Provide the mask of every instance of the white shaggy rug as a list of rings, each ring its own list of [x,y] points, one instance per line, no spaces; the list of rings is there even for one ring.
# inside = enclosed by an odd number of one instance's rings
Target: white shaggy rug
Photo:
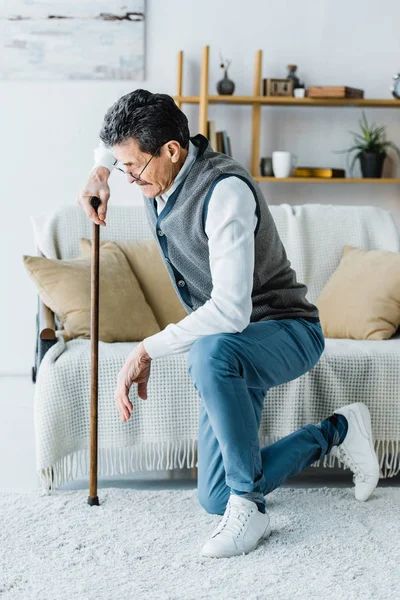
[[[0,600],[68,600],[74,598],[81,600],[205,600],[264,599],[283,600],[392,600],[400,598],[400,488],[378,487],[366,503],[355,501],[353,488],[279,488],[266,497],[272,528],[272,536],[247,555],[223,559],[204,558],[199,555],[200,549],[222,517],[206,513],[197,501],[196,490],[149,491],[112,488],[98,489],[100,506],[88,506],[87,501],[88,491],[57,491],[47,497],[40,492],[0,494]]]

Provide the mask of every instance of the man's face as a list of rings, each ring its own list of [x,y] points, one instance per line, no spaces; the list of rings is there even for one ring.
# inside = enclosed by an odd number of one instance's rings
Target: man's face
[[[160,155],[152,158],[151,154],[143,153],[139,150],[137,142],[134,138],[130,138],[124,144],[112,146],[112,150],[114,157],[122,163],[122,167],[126,172],[126,176],[129,183],[135,183],[140,187],[143,194],[147,197],[151,198],[159,195],[168,190],[171,186],[176,176],[183,164],[187,154],[187,150],[183,149],[177,141],[170,141],[165,143],[161,148]],[[130,172],[137,177],[140,175],[140,181],[133,179],[129,173]],[[150,161],[141,175],[140,174],[147,162]]]

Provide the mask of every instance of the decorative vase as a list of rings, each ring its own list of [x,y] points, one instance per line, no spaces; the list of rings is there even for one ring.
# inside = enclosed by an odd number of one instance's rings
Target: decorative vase
[[[394,98],[399,99],[400,99],[400,73],[398,73],[393,76],[393,84],[390,89]]]
[[[370,152],[362,152],[359,157],[360,161],[360,165],[362,174],[364,178],[378,178],[382,177],[382,173],[383,169],[384,161],[387,156],[385,152],[380,153]]]
[[[217,88],[218,94],[223,95],[232,95],[234,91],[235,87],[235,83],[231,80],[228,77],[227,71],[225,68],[224,73],[224,78],[217,83]]]
[[[273,176],[272,157],[261,157],[260,162],[260,168],[261,176]]]
[[[300,81],[296,74],[297,66],[298,65],[290,64],[286,66],[289,70],[287,77],[287,79],[292,79],[293,81],[293,90],[297,88],[301,87]]]

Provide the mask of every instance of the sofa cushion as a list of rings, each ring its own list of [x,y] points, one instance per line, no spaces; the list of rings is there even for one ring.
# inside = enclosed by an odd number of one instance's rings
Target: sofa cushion
[[[335,205],[324,202],[293,205],[285,203],[269,206],[289,259],[297,275],[297,280],[306,284],[308,288],[307,299],[314,303],[340,261],[343,248],[347,243],[366,250],[373,249],[400,251],[400,239],[396,223],[391,212],[377,206],[361,206]],[[63,259],[77,257],[81,254],[79,238],[91,239],[93,223],[79,206],[66,205],[32,218],[36,244],[46,257]],[[107,226],[100,228],[101,240],[112,240],[119,243],[154,239],[154,234],[148,225],[144,207],[140,205],[113,205],[109,203],[107,211]]]
[[[176,323],[186,317],[187,313],[177,296],[169,275],[161,257],[158,244],[153,240],[129,241],[121,241],[115,242],[125,255],[128,262],[139,283],[147,302],[151,308],[162,330],[170,323]],[[91,239],[80,238],[81,253],[85,256],[90,256],[91,250]],[[108,242],[100,241],[100,248]]]
[[[154,315],[124,254],[113,241],[108,241],[102,245],[100,256],[99,281],[99,341],[116,342],[139,341],[161,330]],[[23,262],[36,286],[42,300],[60,319],[64,329],[63,335],[65,340],[76,338],[90,338],[91,288],[91,257],[85,257],[60,260],[43,257],[23,255]]]
[[[385,340],[393,336],[400,324],[400,253],[383,250],[366,250],[347,245],[343,249],[343,254],[339,265],[324,287],[316,303],[319,309],[322,328],[325,337],[342,338],[349,338],[359,340]]]

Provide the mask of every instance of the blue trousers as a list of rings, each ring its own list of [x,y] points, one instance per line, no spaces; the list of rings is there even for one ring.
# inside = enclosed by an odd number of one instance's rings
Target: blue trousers
[[[265,496],[291,477],[299,473],[330,451],[331,443],[323,427],[311,424],[306,425],[274,443],[260,449],[259,432],[264,399],[269,389],[297,378],[313,368],[321,356],[325,347],[325,340],[320,323],[294,318],[250,323],[242,332],[209,335],[195,341],[188,352],[188,371],[200,398],[198,445],[198,500],[208,513],[223,514],[232,489],[244,492],[261,492]]]

